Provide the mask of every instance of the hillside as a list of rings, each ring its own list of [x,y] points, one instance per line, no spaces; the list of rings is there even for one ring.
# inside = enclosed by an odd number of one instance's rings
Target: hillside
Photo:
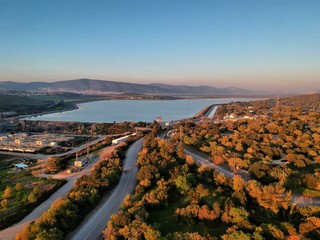
[[[75,108],[74,104],[70,103],[66,103],[60,100],[49,100],[32,98],[32,97],[12,95],[6,95],[0,94],[0,113],[3,112],[1,113],[10,112],[8,113],[15,112],[10,115],[29,114],[31,114],[50,111],[55,111]]]
[[[99,80],[83,79],[79,79],[75,80],[59,81],[49,83],[45,82],[31,82],[27,83],[13,82],[8,81],[4,82],[0,82],[0,89],[10,90],[27,91],[25,90],[32,91],[46,90],[53,91],[84,92],[96,92],[100,94],[104,92],[125,93],[155,94],[164,95],[227,95],[225,94],[234,95],[244,95],[257,94],[260,92],[237,88],[217,88],[209,86],[193,86],[177,85],[155,84],[140,84],[121,82]]]

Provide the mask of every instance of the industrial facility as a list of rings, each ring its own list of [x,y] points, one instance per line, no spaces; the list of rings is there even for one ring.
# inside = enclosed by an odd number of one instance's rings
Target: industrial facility
[[[44,147],[56,147],[59,142],[72,140],[74,138],[72,137],[61,134],[36,134],[18,133],[13,134],[0,134],[0,150],[5,151],[11,151],[20,152],[33,153],[39,150]]]

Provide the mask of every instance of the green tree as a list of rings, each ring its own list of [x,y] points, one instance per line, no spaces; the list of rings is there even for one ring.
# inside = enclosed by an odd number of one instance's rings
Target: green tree
[[[161,233],[159,231],[155,230],[150,227],[149,226],[145,232],[144,231],[144,236],[146,240],[156,240],[160,239],[161,235]]]
[[[35,203],[37,200],[37,198],[34,193],[30,193],[28,196],[28,201],[31,203]]]
[[[24,186],[20,183],[17,183],[15,186],[15,190],[18,191],[19,191],[23,190]]]
[[[234,232],[224,234],[221,238],[224,240],[251,240],[251,238],[250,234],[245,233],[242,231],[232,231]]]
[[[32,191],[34,195],[39,195],[40,194],[40,190],[38,186],[36,186],[32,189],[34,190]]]
[[[265,236],[267,236],[267,239],[274,239],[281,240],[285,239],[285,235],[284,234],[279,228],[272,224],[263,224],[262,227],[263,231]]]
[[[54,229],[44,230],[37,234],[36,240],[61,240],[65,239],[64,236],[63,232],[56,228],[52,228]]]
[[[188,181],[187,177],[185,176],[183,176],[179,175],[175,180],[176,187],[177,187],[180,192],[180,193],[184,194],[190,189],[191,185]]]

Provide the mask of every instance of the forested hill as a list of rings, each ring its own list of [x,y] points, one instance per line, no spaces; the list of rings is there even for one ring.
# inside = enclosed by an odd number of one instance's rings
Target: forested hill
[[[12,82],[8,81],[4,82],[0,82],[0,89],[24,91],[26,90],[33,91],[46,90],[65,91],[74,91],[83,92],[88,91],[107,92],[130,93],[155,94],[178,94],[182,95],[185,94],[206,95],[210,94],[221,95],[241,95],[258,94],[259,92],[254,91],[250,90],[230,87],[231,88],[217,88],[209,86],[193,86],[177,85],[155,84],[137,84],[133,83],[86,79],[78,79],[76,80],[58,81],[49,83],[47,82],[28,82],[30,83]]]
[[[47,108],[49,106],[54,104],[54,102],[52,101],[42,101],[29,97],[22,96],[18,96],[4,95],[0,94],[0,112],[6,112],[17,111],[15,112],[26,111],[24,112],[34,111]]]
[[[314,94],[310,94],[298,96],[284,98],[280,98],[279,100],[279,104],[286,106],[297,107],[299,107],[305,110],[314,109],[319,109],[320,111],[320,93],[316,93]]]
[[[24,96],[10,95],[0,94],[0,112],[3,116],[7,115],[4,113],[9,113],[8,117],[9,116],[13,116],[21,114],[32,114],[50,111],[56,111],[60,110],[71,109],[75,107],[73,103],[68,103],[61,100],[54,100],[46,99],[48,100],[34,98],[32,97]]]

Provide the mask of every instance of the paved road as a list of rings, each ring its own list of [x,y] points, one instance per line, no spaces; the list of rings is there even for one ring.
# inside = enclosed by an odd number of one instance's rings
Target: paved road
[[[35,220],[39,218],[43,213],[49,209],[52,203],[56,200],[61,197],[65,197],[67,193],[71,190],[74,185],[74,182],[80,177],[85,174],[88,174],[95,163],[98,162],[99,158],[98,156],[93,162],[88,165],[85,169],[80,172],[69,175],[67,175],[68,182],[59,189],[53,194],[44,202],[36,208],[28,215],[22,220],[18,223],[12,226],[1,231],[0,232],[0,239],[3,240],[10,240],[15,239],[15,235],[22,230],[24,226],[27,226],[30,222]],[[117,146],[108,146],[110,147],[104,148],[110,150],[110,152]],[[55,178],[54,175],[53,178]]]
[[[207,166],[207,167],[216,169],[218,171],[228,177],[234,177],[234,173],[231,171],[214,164],[206,158],[203,157],[198,154],[187,149],[184,149],[185,153],[192,156],[196,162],[198,166],[203,166],[201,165]],[[301,196],[303,195],[292,194],[292,196],[291,203],[300,206],[320,206],[320,200],[314,198]],[[241,170],[242,171],[241,175],[247,183],[248,179],[249,178],[243,177],[249,174],[245,171]]]
[[[96,240],[102,238],[102,232],[105,228],[112,214],[116,213],[121,205],[124,199],[128,194],[132,193],[136,184],[136,178],[138,167],[136,163],[138,156],[138,154],[142,146],[143,138],[131,145],[129,149],[128,149],[124,163],[124,168],[129,170],[127,172],[122,174],[119,183],[110,196],[106,198],[106,201],[101,204],[94,211],[90,216],[86,218],[74,232],[70,235],[69,239],[74,240]]]
[[[189,155],[191,155],[196,162],[197,165],[200,166],[204,165],[204,166],[215,169],[220,172],[224,174],[225,176],[230,177],[234,177],[234,173],[230,171],[223,168],[222,167],[215,164],[214,164],[206,158],[203,157],[198,154],[187,149],[184,149],[184,152]]]
[[[217,106],[213,106],[211,111],[210,112],[207,117],[210,118],[214,118],[214,117],[219,106],[220,105],[215,105]]]

